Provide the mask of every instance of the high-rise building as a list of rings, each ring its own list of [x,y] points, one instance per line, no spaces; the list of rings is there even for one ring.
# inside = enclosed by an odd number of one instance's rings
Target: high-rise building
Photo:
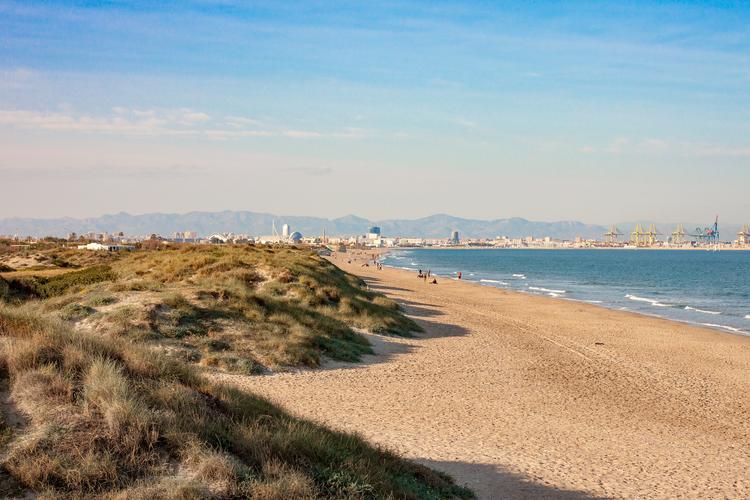
[[[290,234],[290,226],[287,224],[283,224],[282,229],[282,238],[287,239],[289,238]]]
[[[450,239],[450,243],[453,244],[459,244],[460,242],[459,232],[457,230],[453,230],[451,233]]]

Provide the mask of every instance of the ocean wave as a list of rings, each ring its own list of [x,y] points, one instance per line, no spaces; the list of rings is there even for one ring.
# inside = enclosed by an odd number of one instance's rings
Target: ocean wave
[[[548,295],[552,297],[560,297],[561,295],[562,294],[551,292],[546,295]]]
[[[662,303],[655,299],[648,298],[635,296],[636,295],[627,294],[625,297],[631,300],[639,302],[647,302],[653,306],[658,307],[671,307],[671,305]]]
[[[583,300],[583,302],[594,304],[601,304],[604,302],[600,300]]]
[[[549,289],[541,287],[528,286],[530,290],[532,290],[539,291],[556,294],[565,294],[566,292],[565,290],[561,290]]]
[[[514,278],[525,279],[526,279],[526,276],[523,274],[514,274],[512,275]]]
[[[700,323],[700,325],[709,327],[722,329],[730,331],[736,333],[747,333],[742,330],[741,329],[730,326],[718,324],[710,323]]]
[[[689,306],[685,306],[684,309],[689,311],[693,311],[706,314],[715,315],[720,315],[721,313],[722,312],[704,310],[696,308]]]
[[[750,319],[750,314],[748,315],[747,316],[746,314],[745,319]]]
[[[478,281],[488,283],[492,283],[504,285],[508,285],[508,283],[502,281],[489,279],[481,279]]]

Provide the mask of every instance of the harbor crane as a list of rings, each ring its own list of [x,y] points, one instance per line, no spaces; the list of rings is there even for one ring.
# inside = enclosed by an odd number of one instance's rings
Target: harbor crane
[[[618,239],[622,234],[616,226],[612,225],[607,233],[604,234],[605,238],[605,242],[610,244],[614,244],[618,243]]]
[[[694,234],[690,236],[696,237],[699,243],[703,243],[712,244],[718,245],[719,241],[719,236],[718,215],[717,215],[714,222],[713,226],[703,228],[697,227]]]
[[[672,243],[676,245],[681,245],[685,243],[685,237],[687,234],[684,228],[683,224],[678,224],[676,230],[672,232],[671,236],[672,238]]]
[[[656,244],[658,240],[657,237],[663,234],[658,231],[658,230],[653,222],[649,227],[648,231],[644,235],[648,244],[648,245],[652,246]]]
[[[635,228],[631,233],[630,241],[637,246],[639,246],[646,242],[646,233],[642,228],[641,224],[637,224]]]
[[[738,238],[737,241],[740,246],[750,245],[750,228],[746,223],[742,228],[737,234]]]

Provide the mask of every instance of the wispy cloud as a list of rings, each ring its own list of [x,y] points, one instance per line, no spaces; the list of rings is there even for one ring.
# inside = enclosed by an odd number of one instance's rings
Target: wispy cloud
[[[706,143],[691,141],[668,141],[663,139],[651,138],[635,140],[625,137],[620,137],[613,140],[608,144],[598,147],[591,145],[587,145],[577,148],[578,152],[584,154],[593,154],[598,153],[612,155],[662,155],[666,154],[684,157],[716,157],[735,158],[750,157],[750,147],[711,143]]]
[[[225,140],[258,137],[281,137],[295,139],[331,138],[336,139],[360,139],[369,135],[365,130],[358,128],[346,128],[334,131],[307,130],[287,128],[277,125],[267,124],[255,119],[241,116],[226,116],[216,119],[207,113],[187,108],[173,109],[141,109],[121,107],[113,107],[108,115],[97,115],[76,113],[68,107],[62,106],[60,110],[46,112],[31,110],[0,110],[0,125],[23,130],[35,130],[73,133],[155,136],[200,136],[216,140]]]

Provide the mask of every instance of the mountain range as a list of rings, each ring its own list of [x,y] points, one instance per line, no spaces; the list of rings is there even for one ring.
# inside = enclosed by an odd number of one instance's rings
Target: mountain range
[[[284,216],[246,211],[221,211],[223,212],[155,213],[134,215],[122,212],[98,217],[77,219],[68,217],[51,219],[21,218],[16,217],[0,219],[0,234],[8,235],[51,236],[65,237],[70,233],[103,232],[115,233],[121,231],[127,235],[142,236],[154,233],[169,237],[174,231],[196,231],[201,237],[224,231],[258,236],[271,234],[274,221],[279,232],[283,224],[288,224],[293,231],[298,231],[305,235],[320,235],[325,230],[329,236],[344,236],[365,234],[370,226],[380,226],[383,236],[403,236],[433,238],[447,238],[453,230],[459,231],[461,237],[490,238],[505,236],[513,238],[529,236],[538,237],[549,236],[556,239],[593,238],[601,239],[608,227],[575,221],[557,221],[553,222],[533,221],[517,217],[487,220],[461,218],[443,214],[438,214],[416,219],[393,219],[374,221],[353,215],[332,219],[303,216]],[[733,239],[739,229],[738,225],[721,226],[723,239]],[[621,232],[629,233],[637,222],[648,228],[649,221],[623,222],[617,225]],[[677,224],[656,224],[659,231],[667,236],[672,233]],[[684,223],[685,231],[691,234],[699,224]]]

